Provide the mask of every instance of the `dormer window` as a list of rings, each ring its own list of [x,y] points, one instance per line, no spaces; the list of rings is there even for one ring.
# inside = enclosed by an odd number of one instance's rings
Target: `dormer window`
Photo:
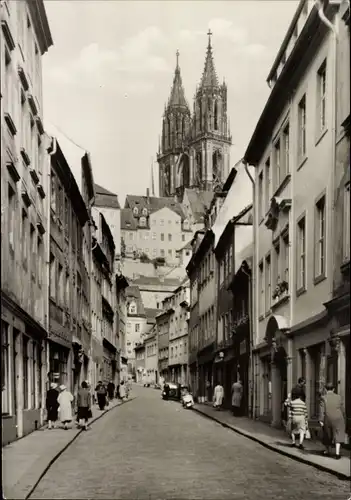
[[[133,315],[137,314],[137,309],[136,304],[137,303],[133,302],[129,305],[129,314],[131,315]]]
[[[140,217],[139,223],[140,227],[146,227],[146,218],[144,217]]]
[[[189,222],[186,218],[183,223],[184,230],[185,228],[186,230],[189,229]]]
[[[142,213],[145,217],[146,216],[148,215],[148,212],[146,208],[143,208]]]
[[[138,215],[139,212],[137,207],[134,207],[133,209],[133,213],[134,215]]]

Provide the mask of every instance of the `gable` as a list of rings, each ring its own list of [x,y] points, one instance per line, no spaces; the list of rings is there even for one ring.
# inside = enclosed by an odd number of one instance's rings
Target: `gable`
[[[150,215],[150,219],[153,220],[165,219],[178,220],[180,221],[181,219],[180,215],[171,209],[167,207],[163,207]]]

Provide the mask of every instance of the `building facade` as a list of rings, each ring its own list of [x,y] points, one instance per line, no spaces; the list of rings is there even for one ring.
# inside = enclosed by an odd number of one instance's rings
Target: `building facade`
[[[129,285],[128,281],[123,274],[117,273],[116,278],[116,302],[117,306],[116,313],[116,321],[118,326],[119,344],[119,360],[118,358],[119,377],[120,381],[124,380],[128,380],[128,368],[127,345],[127,305],[126,290]]]
[[[50,166],[47,151],[48,144],[43,128],[42,71],[42,57],[53,43],[43,1],[31,2],[6,2],[1,2],[0,10],[2,35],[0,39],[1,61],[1,227],[2,234],[1,273],[2,383],[2,442],[5,444],[32,431],[42,424],[45,401],[45,386],[47,370],[46,341],[49,326],[48,293],[48,271],[45,264],[48,250],[49,205],[48,200]]]
[[[214,64],[211,41],[212,32],[208,32],[209,37],[204,69],[200,83],[196,90],[192,117],[186,100],[180,71],[178,51],[175,73],[170,97],[164,111],[162,126],[162,136],[157,159],[159,166],[159,187],[161,196],[177,196],[181,201],[185,188],[198,188],[205,191],[216,189],[221,186],[228,175],[229,169],[231,139],[227,114],[227,87],[225,83],[219,84]]]
[[[333,191],[332,168],[335,152],[333,133],[335,116],[335,38],[320,16],[316,5],[301,1],[268,77],[271,92],[245,154],[247,163],[256,167],[255,187],[254,242],[255,248],[253,277],[256,287],[254,298],[254,329],[255,399],[256,417],[269,421],[273,425],[280,426],[282,420],[281,405],[300,375],[307,379],[306,394],[311,427],[317,421],[319,398],[328,377],[328,366],[333,357],[329,347],[330,332],[324,304],[332,294],[334,245],[332,238],[333,212]],[[327,5],[326,14],[332,21],[335,17],[336,5]]]
[[[145,346],[144,342],[141,342],[136,344],[134,348],[135,352],[136,382],[140,384],[145,384],[146,382],[145,356]]]
[[[158,372],[161,378],[162,378],[166,381],[169,381],[169,369],[168,365],[169,361],[169,341],[170,319],[173,313],[173,309],[171,308],[169,299],[165,299],[162,304],[164,310],[156,317],[157,335],[158,357]]]
[[[350,57],[350,9],[345,1],[340,7],[338,14],[337,74],[336,115],[336,137],[334,195],[335,213],[333,223],[333,239],[336,243],[334,248],[333,281],[333,289],[332,298],[325,305],[329,315],[331,336],[330,343],[333,361],[330,365],[328,377],[337,387],[344,400],[347,419],[347,429],[350,436],[351,432],[351,395],[350,378],[347,374],[351,371],[350,362],[351,358],[350,353],[350,97],[349,93],[350,81],[350,67],[348,62]]]
[[[182,285],[175,290],[172,296],[168,299],[171,308],[174,312],[170,315],[169,332],[169,354],[168,363],[170,378],[172,382],[184,384],[188,384],[188,328],[190,297],[190,283],[188,278]]]
[[[152,385],[157,384],[159,380],[158,369],[158,356],[157,341],[157,337],[156,324],[151,332],[147,336],[144,340],[145,352],[145,369],[146,383]]]

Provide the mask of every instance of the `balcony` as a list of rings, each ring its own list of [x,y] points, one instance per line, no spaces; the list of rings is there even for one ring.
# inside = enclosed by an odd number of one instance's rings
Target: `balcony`
[[[30,197],[27,191],[27,190],[26,186],[22,183],[22,185],[21,196],[26,206],[27,207],[31,206],[32,202]]]
[[[270,207],[265,219],[265,225],[270,231],[275,231],[278,223],[279,217],[280,212],[284,213],[290,210],[291,206],[291,199],[285,199],[276,197],[272,197]]]
[[[25,148],[23,146],[20,150],[20,153],[24,162],[26,166],[29,166],[31,162],[28,154],[27,153]]]
[[[37,173],[35,169],[33,168],[31,169],[30,170],[30,174],[35,185],[38,185],[39,183],[39,178]]]
[[[24,90],[27,91],[29,90],[29,83],[26,75],[24,70],[20,65],[18,69],[18,74]]]
[[[15,183],[16,183],[20,180],[20,176],[16,167],[15,163],[12,161],[7,161],[6,164],[8,170],[11,176]]]
[[[38,114],[38,108],[34,98],[32,94],[28,94],[28,102],[32,112],[34,116],[37,116]]]
[[[288,300],[289,298],[289,285],[287,281],[278,281],[276,287],[272,296],[272,301],[271,308],[273,309],[277,307]]]
[[[17,129],[9,112],[5,112],[4,114],[4,118],[10,132],[12,136],[15,136],[17,133]]]
[[[41,198],[44,199],[46,196],[44,189],[42,185],[43,184],[38,184],[37,187],[38,192]]]

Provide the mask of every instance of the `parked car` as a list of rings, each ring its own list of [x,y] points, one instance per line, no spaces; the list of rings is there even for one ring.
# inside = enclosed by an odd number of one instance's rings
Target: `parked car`
[[[165,383],[161,395],[162,399],[176,400],[179,401],[178,387],[177,384],[173,383]],[[165,388],[167,385],[169,389],[168,394],[168,398],[167,396],[167,392],[165,389]]]

